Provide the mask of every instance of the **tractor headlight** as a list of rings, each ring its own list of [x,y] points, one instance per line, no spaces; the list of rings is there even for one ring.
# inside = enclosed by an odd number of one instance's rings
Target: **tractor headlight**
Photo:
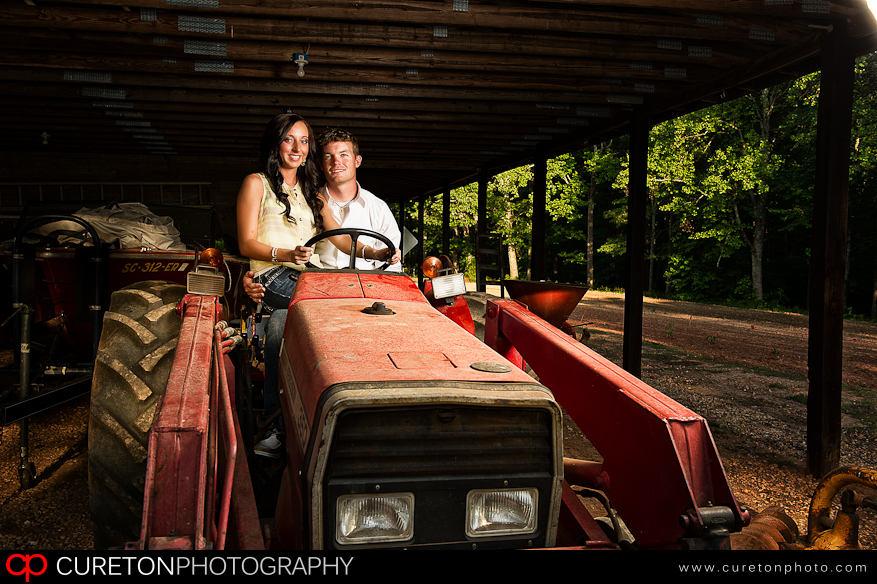
[[[537,526],[538,492],[534,487],[525,489],[477,490],[469,492],[467,496],[467,509],[466,534],[470,537],[487,537],[505,535],[525,534],[534,532]]]
[[[463,273],[457,273],[433,278],[431,282],[433,289],[433,294],[436,299],[440,299],[465,294],[466,290],[464,275]]]
[[[342,545],[407,541],[413,537],[413,518],[414,496],[411,492],[376,495],[345,495],[338,498],[336,510],[337,523],[336,532],[336,541]]]

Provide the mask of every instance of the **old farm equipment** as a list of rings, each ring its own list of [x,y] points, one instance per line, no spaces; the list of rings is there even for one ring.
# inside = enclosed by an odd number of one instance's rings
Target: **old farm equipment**
[[[458,287],[428,286],[426,295],[404,274],[347,270],[308,270],[302,273],[288,312],[279,365],[281,402],[287,437],[279,484],[270,513],[260,513],[248,463],[242,453],[252,449],[252,437],[242,434],[231,360],[224,350],[223,336],[232,334],[219,315],[217,297],[188,294],[178,308],[183,322],[167,389],[159,399],[149,439],[142,517],[129,547],[142,549],[281,548],[337,551],[382,548],[496,549],[501,548],[664,549],[729,547],[730,534],[742,530],[749,517],[735,502],[705,420],[595,355],[571,337],[513,300],[488,301],[484,344],[472,334],[471,317]],[[562,447],[563,410],[573,417],[602,454],[601,462],[564,459]],[[581,502],[581,488],[605,503],[601,519]],[[524,359],[538,372],[541,383],[520,369]]]
[[[186,279],[198,264],[200,251],[214,243],[218,222],[211,208],[151,205],[148,211],[174,216],[181,244],[172,249],[151,249],[144,247],[120,249],[106,238],[106,231],[95,226],[109,216],[120,225],[120,214],[137,206],[141,221],[146,208],[138,204],[95,204],[101,213],[92,217],[79,211],[74,215],[69,203],[41,203],[37,209],[26,208],[17,225],[14,238],[0,258],[11,283],[4,296],[12,310],[4,315],[4,337],[14,345],[16,367],[5,369],[4,385],[0,390],[0,409],[3,425],[18,423],[20,427],[19,481],[22,488],[30,488],[35,482],[36,470],[29,458],[28,422],[30,417],[91,391],[94,363],[105,360],[106,354],[99,351],[98,342],[106,322],[117,323],[129,318],[127,307],[119,307],[107,317],[105,313],[111,292],[159,278],[168,290],[167,302],[173,307],[185,291]],[[176,340],[179,318],[164,325],[163,337]],[[230,258],[221,268],[239,274],[241,264]],[[129,301],[141,292],[125,292]],[[76,208],[89,208],[88,203],[78,202]],[[133,236],[135,230],[126,229],[126,236]],[[212,289],[212,293],[222,295],[226,291]],[[119,369],[118,361],[110,365]]]

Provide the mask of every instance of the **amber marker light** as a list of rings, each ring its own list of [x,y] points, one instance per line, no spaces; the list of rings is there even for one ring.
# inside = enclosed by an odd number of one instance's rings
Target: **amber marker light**
[[[221,251],[215,248],[208,248],[201,252],[199,259],[199,263],[209,264],[216,267],[222,265],[223,261],[223,256]]]
[[[425,277],[430,278],[435,278],[443,267],[442,261],[438,258],[433,256],[428,256],[422,264],[422,271]]]

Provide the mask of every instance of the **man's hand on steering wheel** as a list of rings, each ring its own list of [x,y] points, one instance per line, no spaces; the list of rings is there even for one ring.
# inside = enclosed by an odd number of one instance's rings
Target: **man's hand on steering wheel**
[[[401,258],[401,254],[397,254],[397,250],[394,244],[389,238],[382,234],[372,230],[357,228],[343,228],[323,232],[309,239],[303,246],[312,248],[315,243],[334,236],[343,235],[348,235],[351,239],[351,248],[348,254],[350,257],[349,269],[355,269],[356,254],[357,248],[357,240],[362,235],[372,237],[386,244],[387,248],[387,258],[391,259],[376,269],[381,270],[385,270],[390,265],[395,263]],[[313,267],[310,263],[305,265]]]

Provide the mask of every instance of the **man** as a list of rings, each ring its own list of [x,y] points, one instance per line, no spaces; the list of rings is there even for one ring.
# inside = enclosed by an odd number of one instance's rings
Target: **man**
[[[387,204],[367,190],[361,188],[357,181],[356,172],[362,161],[357,140],[351,133],[340,129],[332,129],[321,134],[318,140],[321,147],[321,166],[326,179],[326,184],[322,191],[335,218],[342,228],[363,228],[378,232],[389,238],[397,248],[396,263],[388,267],[388,271],[401,271],[401,263],[397,263],[401,256],[401,234],[394,217]],[[340,250],[329,241],[325,240],[316,244],[315,248],[325,268],[348,268],[350,256]],[[356,258],[355,268],[360,269],[376,269],[383,262]],[[376,239],[364,236],[360,240],[363,244],[373,247],[382,248],[387,246]]]
[[[321,147],[321,166],[326,179],[326,184],[321,191],[341,228],[361,228],[379,232],[392,240],[397,250],[387,271],[401,271],[401,234],[395,219],[387,204],[369,191],[361,188],[356,178],[356,171],[362,163],[358,142],[351,133],[340,129],[330,129],[319,136],[318,141]],[[274,310],[265,328],[264,339],[265,373],[264,392],[266,415],[272,415],[280,409],[277,387],[277,366],[287,313],[287,310]],[[316,243],[314,252],[318,254],[324,268],[335,269],[348,268],[350,259],[348,254],[341,251],[327,240]],[[271,458],[279,458],[282,447],[282,416],[277,424],[255,448],[256,455]],[[243,281],[244,291],[258,304],[264,294],[264,287],[253,282],[253,272],[246,272]],[[356,257],[356,269],[376,269],[383,262]],[[387,247],[380,240],[362,235],[360,241],[366,245],[379,248]]]

